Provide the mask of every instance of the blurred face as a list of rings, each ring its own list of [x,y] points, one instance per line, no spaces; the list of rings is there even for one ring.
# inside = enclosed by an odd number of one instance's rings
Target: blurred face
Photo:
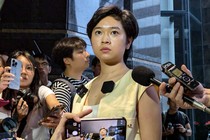
[[[20,56],[16,58],[22,62],[21,78],[20,85],[20,86],[22,89],[27,88],[29,87],[33,80],[35,74],[35,70],[33,65],[27,58],[23,56]]]
[[[2,74],[4,69],[3,62],[1,60],[0,58],[0,77],[1,75]]]
[[[105,130],[107,129],[101,129],[100,132],[100,136],[106,136],[107,131]]]
[[[35,61],[37,62],[38,70],[41,78],[42,76],[43,75],[48,75],[51,71],[51,67],[48,62],[48,61],[43,59],[37,58],[35,58]]]
[[[81,49],[74,50],[73,55],[73,59],[68,58],[70,59],[70,63],[71,67],[76,69],[80,71],[84,71],[85,69],[89,67],[89,58],[90,54],[87,52],[85,48]]]
[[[179,106],[175,105],[177,104],[173,102],[171,101],[170,100],[169,105],[171,110],[176,111],[179,109]]]
[[[109,16],[101,20],[95,27],[92,32],[91,42],[95,54],[101,61],[109,64],[113,64],[121,62],[123,62],[123,57],[125,50],[130,48],[130,38],[128,42],[123,26],[122,28],[122,26],[121,22],[114,19],[113,17]]]

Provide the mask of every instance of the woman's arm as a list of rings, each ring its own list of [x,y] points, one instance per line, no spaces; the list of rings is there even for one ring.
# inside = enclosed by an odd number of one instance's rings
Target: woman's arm
[[[140,132],[141,140],[160,140],[162,136],[162,125],[161,114],[160,101],[157,93],[153,85],[152,87],[147,88],[145,92],[140,99],[138,105],[138,120],[140,128]]]

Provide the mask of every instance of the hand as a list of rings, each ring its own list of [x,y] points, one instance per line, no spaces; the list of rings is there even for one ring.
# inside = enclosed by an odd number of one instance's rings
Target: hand
[[[50,128],[56,128],[60,121],[61,117],[63,113],[62,111],[60,114],[56,114],[56,116],[50,117],[50,116],[45,119],[40,120],[40,122],[39,123],[44,126]]]
[[[166,88],[166,84],[164,81],[159,87],[159,93],[164,96],[169,98],[179,106],[186,109],[189,108],[193,108],[190,105],[183,101],[183,94],[187,94],[189,96],[193,97],[194,99],[202,101],[202,103],[208,102],[206,100],[206,95],[205,97],[204,91],[205,91],[202,85],[201,84],[193,91],[184,92],[184,89],[179,82],[176,81],[176,78],[172,77],[173,78],[169,78],[168,82],[171,87],[173,87],[173,88],[170,93],[167,93]],[[182,70],[191,76],[192,75],[190,71],[189,71],[185,65],[182,65],[181,68]]]
[[[5,67],[3,73],[1,70],[0,81],[0,93],[5,89],[7,88],[11,80],[14,80],[14,75],[9,72],[10,68],[11,67]]]
[[[64,113],[58,125],[55,130],[55,131],[52,136],[51,139],[52,140],[62,140],[64,139],[65,125],[66,121],[69,119],[73,119],[77,122],[80,122],[80,118],[85,116],[86,115],[87,115],[93,111],[90,109],[86,109],[88,110],[85,110],[81,112],[78,114],[68,113]]]
[[[174,132],[174,127],[170,128],[171,129],[167,128],[165,133],[167,134],[165,135],[172,135]]]
[[[177,125],[176,128],[177,129],[180,131],[178,132],[185,133],[186,130],[182,124],[175,124]]]
[[[18,115],[18,122],[20,122],[28,113],[29,109],[26,101],[24,101],[21,97],[18,103],[16,108]]]

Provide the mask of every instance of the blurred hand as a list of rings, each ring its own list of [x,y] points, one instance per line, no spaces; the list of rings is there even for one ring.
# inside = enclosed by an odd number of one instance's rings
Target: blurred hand
[[[5,67],[3,73],[1,70],[0,81],[0,93],[5,89],[7,88],[11,80],[14,80],[14,75],[9,72],[10,71],[10,67]]]
[[[19,122],[28,114],[29,108],[26,101],[24,101],[21,97],[17,105],[16,110],[18,114],[18,122]]]

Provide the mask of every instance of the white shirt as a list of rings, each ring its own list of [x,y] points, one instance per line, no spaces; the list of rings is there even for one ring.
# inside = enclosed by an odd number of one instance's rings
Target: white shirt
[[[40,121],[48,110],[45,99],[49,95],[54,94],[52,90],[49,88],[45,86],[41,86],[39,89],[38,94],[40,101],[42,105],[43,106],[39,107],[40,108],[34,107],[32,111],[30,112],[28,116],[26,125],[22,133],[21,137],[25,139],[26,140],[49,140],[50,138],[50,136],[49,129],[43,126],[38,125],[39,119]]]

